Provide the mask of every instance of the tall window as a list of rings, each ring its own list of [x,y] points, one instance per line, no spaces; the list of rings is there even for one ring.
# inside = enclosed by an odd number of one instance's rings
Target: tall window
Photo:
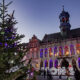
[[[57,68],[58,68],[58,60],[56,59],[54,63],[54,67]]]
[[[80,56],[78,59],[78,64],[80,69]]]
[[[63,54],[63,49],[61,45],[59,48],[59,56],[62,56]]]
[[[49,61],[45,60],[45,68],[48,67],[48,62]]]
[[[49,68],[52,68],[53,66],[53,62],[52,58],[49,62]]]
[[[43,61],[41,59],[40,66],[41,67],[43,67]]]
[[[49,48],[49,56],[51,57],[53,55],[52,50],[52,48]]]
[[[57,47],[56,45],[54,48],[54,55],[57,56],[58,56],[58,52]]]
[[[32,53],[32,58],[34,58],[34,53]]]
[[[64,48],[64,52],[67,57],[69,54],[69,50],[68,46],[65,46]]]
[[[48,50],[49,49],[45,48],[45,57],[49,56],[48,55]]]
[[[71,43],[70,48],[71,55],[74,55],[75,54],[74,45],[72,44]]]
[[[80,54],[80,44],[76,44],[76,53],[79,54]]]
[[[41,49],[40,52],[40,58],[43,58],[43,49]]]
[[[36,55],[37,59],[39,57],[37,52]]]

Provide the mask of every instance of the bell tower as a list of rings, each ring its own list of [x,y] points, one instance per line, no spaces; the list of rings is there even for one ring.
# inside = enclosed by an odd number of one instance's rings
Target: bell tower
[[[69,13],[64,10],[64,6],[63,5],[63,9],[59,16],[60,22],[60,26],[59,26],[61,33],[61,34],[63,37],[67,37],[68,33],[69,34],[71,26],[69,22],[69,17],[70,17]]]

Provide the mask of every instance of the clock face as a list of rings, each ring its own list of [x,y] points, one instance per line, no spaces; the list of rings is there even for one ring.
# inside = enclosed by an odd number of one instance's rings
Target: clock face
[[[65,19],[63,16],[62,21],[63,22],[67,22],[68,20],[67,16]]]
[[[62,22],[66,21],[65,20],[65,18],[62,18]]]

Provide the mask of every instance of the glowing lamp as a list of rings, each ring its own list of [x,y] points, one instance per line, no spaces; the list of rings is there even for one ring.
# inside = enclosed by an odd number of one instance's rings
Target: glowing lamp
[[[4,34],[6,32],[1,32],[1,34]]]
[[[39,64],[37,62],[36,67],[37,68],[39,68]]]
[[[50,57],[54,54],[52,52],[49,53]]]
[[[66,56],[70,55],[69,54],[68,50],[66,53]]]
[[[78,50],[77,49],[77,54],[80,54],[80,51]]]
[[[30,75],[33,76],[33,72],[32,71]]]
[[[53,54],[51,51],[50,55],[52,56]]]
[[[56,58],[58,55],[58,53],[56,53],[55,56]]]

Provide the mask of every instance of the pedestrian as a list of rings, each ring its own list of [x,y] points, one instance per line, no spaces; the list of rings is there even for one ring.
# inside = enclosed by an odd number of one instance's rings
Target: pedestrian
[[[53,79],[51,73],[49,71],[49,80],[52,80]]]
[[[69,80],[70,73],[69,69],[66,69],[67,80]]]
[[[44,69],[44,79],[46,75],[46,71]]]
[[[63,79],[61,77],[61,73],[59,76],[59,80]]]
[[[49,76],[49,70],[47,68],[47,80],[48,80]]]
[[[47,68],[47,80],[52,80],[53,79],[51,74],[49,70]]]

